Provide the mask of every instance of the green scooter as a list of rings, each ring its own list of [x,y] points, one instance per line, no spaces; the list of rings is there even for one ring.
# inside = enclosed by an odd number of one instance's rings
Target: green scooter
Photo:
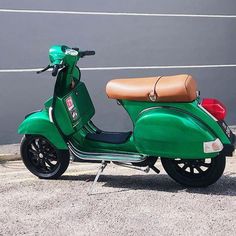
[[[212,184],[220,178],[225,168],[226,156],[232,156],[235,148],[235,136],[224,121],[226,114],[226,108],[221,102],[215,99],[200,99],[195,80],[189,75],[163,76],[145,78],[117,79],[109,81],[106,87],[107,96],[112,99],[116,99],[119,105],[122,105],[129,115],[133,124],[133,130],[126,132],[111,132],[103,131],[96,127],[91,120],[95,113],[94,107],[85,85],[80,79],[82,74],[76,65],[79,59],[91,55],[95,55],[95,51],[81,51],[77,48],[72,48],[62,45],[54,45],[49,50],[50,65],[37,73],[52,69],[52,74],[56,79],[53,96],[44,104],[44,109],[28,114],[20,125],[18,130],[19,134],[24,134],[21,144],[21,155],[25,165],[32,173],[40,178],[53,179],[60,177],[66,170],[71,159],[78,162],[98,162],[102,163],[99,175],[107,164],[111,162],[128,167],[143,170],[147,172],[151,169],[157,173],[160,173],[155,164],[159,156],[164,169],[170,177],[182,185],[190,187],[204,187]]]

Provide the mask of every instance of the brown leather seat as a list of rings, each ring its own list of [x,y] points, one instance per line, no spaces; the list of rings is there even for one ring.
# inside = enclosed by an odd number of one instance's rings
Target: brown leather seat
[[[113,99],[124,100],[149,101],[172,102],[190,102],[196,99],[197,95],[196,93],[197,89],[196,83],[192,76],[185,74],[181,74],[183,75],[153,77],[139,78],[115,79],[108,82],[106,88],[106,92],[108,97]]]

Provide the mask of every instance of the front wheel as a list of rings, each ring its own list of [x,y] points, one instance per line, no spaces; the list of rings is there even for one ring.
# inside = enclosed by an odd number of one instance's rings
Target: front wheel
[[[206,187],[216,182],[222,175],[224,171],[226,159],[225,156],[219,155],[215,158],[199,159],[182,159],[178,158],[174,159],[166,158],[161,158],[162,165],[169,176],[177,182],[184,186],[191,187]]]
[[[29,171],[35,175],[40,178],[47,179],[55,179],[61,176],[66,170],[69,164],[70,159],[69,150],[59,150],[54,147],[46,138],[39,136],[24,136],[21,142],[21,153],[22,159],[25,165]]]

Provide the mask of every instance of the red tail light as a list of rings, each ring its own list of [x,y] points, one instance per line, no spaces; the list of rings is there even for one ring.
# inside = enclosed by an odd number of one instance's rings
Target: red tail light
[[[201,104],[205,109],[217,119],[220,120],[224,120],[224,119],[226,116],[227,110],[226,112],[226,107],[221,102],[216,99],[208,98],[203,99],[203,100]]]

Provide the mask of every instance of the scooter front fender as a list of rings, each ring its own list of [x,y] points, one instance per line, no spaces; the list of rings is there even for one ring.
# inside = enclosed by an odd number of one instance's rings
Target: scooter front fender
[[[58,149],[68,149],[68,147],[66,143],[57,129],[54,123],[50,121],[48,111],[44,110],[41,111],[33,113],[25,118],[25,119],[20,125],[18,129],[18,134],[38,135],[42,136],[48,139],[51,143],[53,145]]]

